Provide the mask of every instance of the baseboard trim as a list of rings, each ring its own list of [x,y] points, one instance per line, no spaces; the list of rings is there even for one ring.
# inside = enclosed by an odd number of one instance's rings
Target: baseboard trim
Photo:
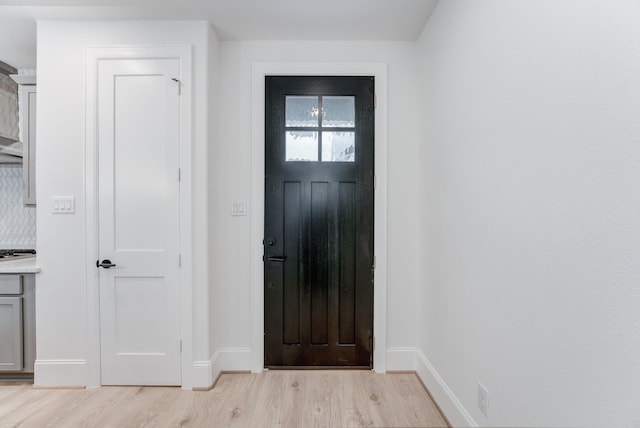
[[[445,421],[447,427],[449,428],[453,428],[453,426],[442,409],[438,403],[435,399],[433,395],[416,371],[412,372],[416,377],[428,395],[431,400],[435,405],[439,413]]]
[[[192,378],[192,390],[199,391],[205,391],[210,389],[213,383],[212,370],[212,360],[205,361],[193,361]]]
[[[452,427],[478,427],[478,425],[461,403],[426,357],[422,351],[418,349],[416,351],[416,373],[435,402]]]
[[[87,385],[88,371],[86,359],[71,359],[69,360],[36,360],[34,366],[34,388],[83,388]]]
[[[35,385],[31,388],[39,390],[82,390],[87,389],[87,387],[83,385],[79,385],[57,386],[42,386]]]
[[[222,348],[215,352],[211,359],[207,361],[197,361],[193,363],[193,390],[203,391],[212,389],[222,372],[249,372],[251,365],[251,348]]]
[[[416,371],[416,348],[410,347],[396,347],[394,348],[388,348],[386,354],[386,372],[411,371]]]

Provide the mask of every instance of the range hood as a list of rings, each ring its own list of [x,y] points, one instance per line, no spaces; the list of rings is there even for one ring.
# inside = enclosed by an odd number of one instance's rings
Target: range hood
[[[1,61],[0,62],[0,154],[3,159],[8,158],[21,158],[23,153],[22,146],[19,135],[18,102],[18,84],[9,76],[18,72],[15,68]]]

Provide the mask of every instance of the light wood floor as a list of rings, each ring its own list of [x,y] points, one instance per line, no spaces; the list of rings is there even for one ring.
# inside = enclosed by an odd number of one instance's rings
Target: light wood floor
[[[415,374],[377,374],[367,371],[270,371],[260,374],[223,374],[212,391],[184,391],[178,388],[160,387],[105,387],[93,389],[36,389],[29,385],[0,385],[0,427],[258,427],[417,427],[444,427],[446,424]]]

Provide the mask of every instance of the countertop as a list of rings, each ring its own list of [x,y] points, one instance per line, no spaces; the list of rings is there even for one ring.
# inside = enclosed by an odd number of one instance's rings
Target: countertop
[[[40,268],[36,262],[36,256],[7,261],[0,261],[0,274],[5,273],[36,273],[40,272]]]

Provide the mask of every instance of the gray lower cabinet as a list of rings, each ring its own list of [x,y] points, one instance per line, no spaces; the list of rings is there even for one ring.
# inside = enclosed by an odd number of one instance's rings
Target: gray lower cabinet
[[[19,371],[23,369],[23,332],[22,297],[16,296],[14,297],[0,297],[0,371]]]
[[[35,355],[35,274],[0,274],[0,373],[32,373],[34,369]]]

